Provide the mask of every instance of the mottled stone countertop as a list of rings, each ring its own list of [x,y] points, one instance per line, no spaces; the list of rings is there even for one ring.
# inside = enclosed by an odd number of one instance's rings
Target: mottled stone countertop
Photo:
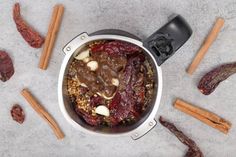
[[[198,143],[206,157],[234,157],[236,153],[236,131],[235,127],[236,121],[236,76],[232,76],[218,87],[216,91],[209,96],[205,96],[199,92],[196,86],[202,75],[217,65],[227,62],[236,61],[236,0],[221,0],[217,1],[205,0],[192,1],[186,0],[119,0],[53,0],[44,1],[40,0],[20,0],[23,17],[42,34],[46,34],[53,6],[58,2],[65,4],[65,13],[49,67],[47,71],[43,71],[37,68],[42,49],[35,49],[28,46],[17,31],[12,18],[12,7],[16,0],[1,0],[0,7],[0,49],[6,50],[12,58],[15,66],[15,74],[7,83],[0,82],[0,157],[25,157],[29,156],[40,157],[62,156],[69,157],[81,156],[86,157],[175,157],[183,157],[187,148],[182,144],[170,133],[158,123],[155,128],[139,140],[135,141],[128,137],[111,138],[88,135],[73,128],[65,119],[59,109],[57,94],[58,75],[63,58],[62,47],[76,35],[85,31],[89,33],[106,28],[121,29],[134,34],[144,39],[167,22],[167,18],[174,13],[180,14],[185,17],[192,27],[193,34],[190,40],[170,59],[162,65],[164,84],[162,99],[156,118],[162,115],[173,122],[188,135]],[[172,104],[177,96],[218,114],[231,122],[233,126],[228,135],[223,134],[173,108]],[[58,141],[49,126],[43,121],[20,95],[20,90],[25,87],[29,88],[58,122],[66,135],[62,141]],[[193,76],[189,76],[185,71],[218,16],[224,17],[226,21],[223,29]],[[21,125],[12,120],[9,111],[14,103],[19,103],[26,112],[26,121]]]

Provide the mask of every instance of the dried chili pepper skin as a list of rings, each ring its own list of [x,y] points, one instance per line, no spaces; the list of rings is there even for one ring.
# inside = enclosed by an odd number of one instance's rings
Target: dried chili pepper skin
[[[20,13],[20,7],[19,3],[17,3],[14,5],[13,12],[13,18],[15,22],[17,29],[20,33],[24,39],[31,47],[38,48],[42,47],[42,46],[44,42],[44,38],[37,32],[24,21]]]
[[[92,47],[91,48],[91,52],[105,52],[109,54],[109,55],[120,56],[124,56],[126,54],[133,54],[139,52],[143,51],[142,50],[141,48],[133,44],[127,42],[119,41],[111,41],[111,42],[96,44]]]
[[[236,73],[236,62],[232,63],[231,63],[220,65],[222,66],[217,67],[202,77],[198,85],[198,88],[203,94],[208,95],[212,93],[221,82],[225,80],[229,77],[235,73]]]
[[[186,136],[182,131],[178,130],[174,124],[169,122],[165,120],[161,117],[160,116],[159,121],[164,127],[165,127],[171,131],[182,143],[189,147],[189,148],[186,154],[185,153],[185,157],[204,157],[204,156],[200,149],[193,140]]]
[[[19,123],[22,124],[23,123],[25,119],[25,115],[23,110],[21,106],[17,104],[13,106],[10,112],[11,112],[11,115],[13,119],[14,120]]]
[[[8,54],[4,51],[1,51],[0,49],[0,80],[4,82],[10,79],[14,73],[14,69],[12,61]]]
[[[144,91],[143,87],[143,83],[137,82],[140,81],[140,77],[138,77],[139,71],[140,68],[142,63],[144,62],[145,58],[142,54],[138,54],[140,55],[130,57],[124,70],[123,76],[121,79],[121,86],[125,87],[125,89],[123,89],[116,93],[116,94],[112,100],[109,105],[108,104],[111,113],[111,117],[114,118],[114,124],[117,124],[123,120],[124,120],[130,117],[135,117],[137,120],[140,116],[140,112],[137,111],[140,110],[142,101],[144,101],[140,96]],[[137,89],[136,91],[133,89]]]

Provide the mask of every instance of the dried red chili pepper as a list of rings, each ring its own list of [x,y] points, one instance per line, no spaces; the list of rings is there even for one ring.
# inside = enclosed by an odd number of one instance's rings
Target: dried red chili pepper
[[[125,68],[122,79],[121,80],[121,86],[125,88],[118,92],[116,94],[109,105],[108,104],[111,113],[111,117],[112,117],[116,120],[112,121],[116,123],[113,124],[116,124],[121,121],[132,116],[136,118],[140,117],[139,111],[140,113],[140,102],[141,104],[143,100],[142,98],[138,99],[137,97],[142,96],[144,91],[143,84],[138,75],[141,65],[145,59],[145,57],[141,54],[139,55],[130,57]]]
[[[76,107],[75,110],[78,115],[82,116],[86,123],[87,123],[92,126],[96,126],[100,125],[102,121],[102,117],[100,116],[94,116],[80,108]]]
[[[133,44],[127,42],[119,41],[113,41],[104,43],[96,44],[92,47],[91,48],[91,52],[106,52],[111,55],[118,55],[131,54],[139,52],[143,51],[142,50],[141,48]]]
[[[189,147],[189,148],[186,154],[185,153],[185,157],[204,157],[204,156],[201,151],[200,149],[193,140],[186,136],[182,131],[178,130],[174,124],[166,121],[161,117],[160,116],[159,121],[164,127],[165,127],[171,131],[182,143]]]
[[[37,32],[25,22],[21,16],[20,11],[20,7],[19,3],[17,3],[14,5],[13,12],[13,16],[17,29],[25,40],[26,41],[27,41],[29,45],[35,48],[40,48],[44,42],[44,38]]]
[[[203,76],[198,85],[198,88],[203,94],[208,95],[212,93],[221,82],[225,80],[233,74],[236,73],[236,62],[233,63],[225,64],[218,67],[209,72],[205,75]]]
[[[97,107],[99,105],[105,104],[105,99],[102,97],[97,95],[95,98],[95,96],[91,96],[90,99],[90,103],[89,103],[91,107]]]
[[[11,77],[14,73],[14,69],[12,61],[8,54],[5,51],[1,51],[0,49],[0,80],[2,80],[4,82],[10,79]]]
[[[24,114],[23,110],[20,105],[17,104],[13,106],[11,110],[11,115],[13,119],[14,120],[19,123],[22,124],[23,123],[25,118],[25,114]]]
[[[93,126],[99,126],[100,125],[102,121],[102,117],[89,115],[90,114],[85,114],[82,116],[85,121],[89,124]]]

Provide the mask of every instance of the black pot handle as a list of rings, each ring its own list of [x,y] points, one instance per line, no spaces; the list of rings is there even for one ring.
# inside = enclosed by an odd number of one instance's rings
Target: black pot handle
[[[166,60],[174,54],[184,43],[188,40],[192,33],[192,29],[182,16],[178,15],[170,21],[165,25],[154,33],[143,42],[145,48],[146,48],[154,54],[156,55],[157,64],[160,65]]]

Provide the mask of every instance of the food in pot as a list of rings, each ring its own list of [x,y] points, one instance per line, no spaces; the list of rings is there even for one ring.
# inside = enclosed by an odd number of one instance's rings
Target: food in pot
[[[20,33],[26,42],[28,42],[29,45],[35,48],[39,48],[43,45],[44,41],[44,38],[37,32],[24,21],[20,13],[20,7],[19,3],[17,3],[14,5],[13,12],[13,18],[15,22],[17,29]]]
[[[236,62],[232,63],[224,64],[216,68],[209,72],[205,75],[203,76],[198,85],[198,88],[203,94],[208,95],[212,93],[221,82],[225,80],[232,75],[236,73]]]
[[[159,121],[164,127],[165,127],[171,131],[182,143],[189,147],[189,148],[186,154],[185,153],[185,157],[204,157],[204,156],[200,149],[193,140],[186,136],[182,131],[178,130],[174,124],[169,122],[165,120],[161,117],[160,116]]]
[[[132,124],[141,118],[148,106],[153,96],[154,78],[153,70],[147,57],[141,48],[133,44],[126,42],[115,40],[104,40],[102,41],[95,41],[91,43],[78,52],[75,56],[69,67],[67,78],[67,88],[72,105],[78,115],[90,125],[95,126],[103,126],[112,127],[120,125],[127,125]]]
[[[11,115],[13,119],[14,120],[19,123],[22,124],[23,123],[25,119],[25,115],[23,110],[21,106],[17,104],[13,106],[11,110]]]
[[[13,64],[11,59],[7,53],[8,52],[2,51],[0,49],[0,80],[4,82],[10,79],[14,73],[14,69]]]

